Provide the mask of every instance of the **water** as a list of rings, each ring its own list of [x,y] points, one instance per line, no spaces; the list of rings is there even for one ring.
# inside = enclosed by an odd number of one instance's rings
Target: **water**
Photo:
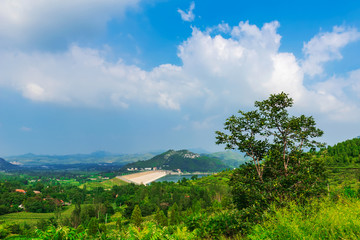
[[[154,181],[155,182],[162,182],[166,181],[171,182],[179,182],[177,181],[184,179],[182,178],[191,179],[191,177],[195,175],[199,178],[206,176],[210,176],[207,174],[191,174],[189,175],[167,175]]]

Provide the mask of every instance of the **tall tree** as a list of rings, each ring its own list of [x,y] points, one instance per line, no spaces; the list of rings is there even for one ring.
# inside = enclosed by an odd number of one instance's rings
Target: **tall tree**
[[[258,178],[263,181],[264,164],[263,161],[265,156],[269,155],[269,151],[280,151],[285,173],[287,174],[290,158],[298,153],[301,153],[305,147],[306,149],[322,146],[322,144],[310,139],[313,138],[323,136],[323,131],[317,128],[313,117],[307,117],[303,115],[298,117],[290,116],[286,108],[293,107],[293,99],[289,97],[287,93],[274,94],[264,101],[256,101],[254,106],[258,109],[249,112],[241,111],[238,112],[242,115],[238,117],[234,115],[227,119],[225,123],[225,129],[231,134],[216,131],[217,137],[217,144],[226,144],[226,149],[233,149],[245,152],[247,156],[251,157],[253,163],[257,172]]]
[[[142,221],[142,217],[141,210],[139,206],[140,205],[136,205],[133,210],[131,217],[131,221],[134,225],[139,226],[140,226],[140,225]]]
[[[242,166],[234,172],[230,182],[235,203],[239,209],[251,207],[255,209],[265,209],[271,203],[275,201],[280,202],[285,199],[303,199],[319,194],[324,191],[325,176],[324,164],[311,158],[311,153],[303,150],[310,150],[323,145],[311,139],[322,136],[323,132],[317,128],[314,118],[302,115],[298,117],[289,115],[288,108],[293,107],[293,99],[283,92],[271,95],[267,100],[254,102],[256,109],[248,112],[239,111],[240,116],[232,116],[225,121],[225,132],[216,131],[217,144],[225,144],[227,149],[234,149],[243,152],[251,158],[251,163]]]

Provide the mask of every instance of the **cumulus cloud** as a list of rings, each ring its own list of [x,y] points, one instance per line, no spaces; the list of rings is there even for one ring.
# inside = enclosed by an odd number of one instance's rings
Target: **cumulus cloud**
[[[2,0],[0,10],[0,46],[15,47],[27,47],[34,46],[43,48],[44,46],[51,47],[55,47],[52,45],[60,45],[65,47],[75,39],[87,38],[94,37],[106,31],[106,24],[111,19],[123,17],[127,9],[132,8],[136,8],[140,0],[123,0],[119,1],[109,0],[78,0],[74,1],[70,0],[55,1],[39,0],[34,0],[30,1],[24,0]]]
[[[67,52],[59,54],[48,54],[39,52],[30,54],[19,52],[3,54],[0,60],[0,70],[2,74],[0,78],[0,84],[5,87],[14,88],[21,92],[23,96],[34,101],[42,101],[74,105],[82,105],[94,107],[101,107],[109,105],[125,108],[132,102],[149,103],[155,103],[164,108],[173,109],[179,109],[181,101],[185,98],[189,98],[189,95],[199,96],[197,81],[183,73],[181,67],[168,64],[161,65],[150,71],[145,71],[135,66],[125,64],[120,60],[115,63],[107,62],[101,52],[93,49],[82,48],[74,44]]]
[[[194,20],[195,16],[193,12],[193,11],[195,8],[195,4],[193,1],[190,5],[190,6],[187,12],[184,11],[180,9],[177,10],[181,17],[183,21],[192,22]]]
[[[204,32],[194,29],[192,36],[183,44],[179,48],[179,56],[183,62],[183,70],[198,79],[202,79],[206,87],[206,91],[209,96],[208,102],[210,105],[222,102],[229,102],[247,104],[253,102],[255,98],[266,96],[270,93],[272,93],[284,90],[294,95],[301,93],[304,89],[302,85],[302,73],[293,54],[289,53],[278,53],[281,38],[276,31],[280,23],[276,22],[267,23],[261,28],[243,21],[237,26],[233,27],[231,33],[232,37],[226,38],[219,34],[213,37],[210,32]]]
[[[335,26],[332,32],[321,33],[312,38],[310,41],[304,44],[303,50],[305,58],[302,64],[302,67],[305,73],[311,76],[314,76],[323,73],[323,64],[330,61],[334,60],[338,60],[342,58],[340,51],[343,47],[350,43],[359,39],[360,37],[360,33],[355,28],[351,28],[341,27]]]
[[[74,44],[66,51],[56,53],[12,51],[2,50],[0,60],[0,85],[21,92],[24,97],[35,101],[50,102],[67,105],[98,107],[112,107],[129,108],[134,103],[157,105],[164,109],[180,110],[184,105],[206,110],[251,106],[255,100],[266,98],[269,94],[285,91],[295,99],[298,107],[314,113],[323,113],[336,120],[360,119],[360,101],[351,101],[360,97],[360,69],[342,77],[333,76],[318,83],[304,84],[304,76],[321,72],[323,63],[341,57],[340,49],[350,42],[358,39],[357,29],[343,28],[334,28],[332,32],[322,33],[316,36],[304,45],[304,59],[297,59],[291,52],[280,52],[281,37],[277,31],[280,25],[276,20],[259,27],[244,21],[232,27],[224,23],[214,28],[202,31],[194,27],[191,36],[178,47],[178,57],[182,60],[182,65],[164,64],[147,71],[135,65],[127,65],[120,59],[116,62],[107,61],[103,51],[84,47]],[[205,122],[208,126],[212,120]],[[199,122],[196,126],[205,125]],[[321,70],[316,70],[316,65]]]

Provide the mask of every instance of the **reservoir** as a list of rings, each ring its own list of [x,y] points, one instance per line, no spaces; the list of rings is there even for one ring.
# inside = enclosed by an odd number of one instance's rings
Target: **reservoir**
[[[160,170],[156,170],[158,171],[149,171],[139,172],[131,174],[119,176],[115,177],[129,183],[133,183],[139,185],[143,184],[146,185],[151,183],[152,182],[162,182],[166,181],[171,182],[179,182],[177,181],[184,179],[182,178],[190,179],[195,175],[199,178],[211,175],[211,173],[207,174],[202,173],[196,174],[169,174],[170,171]]]
[[[171,182],[177,182],[182,179],[185,178],[190,180],[192,176],[197,175],[198,178],[211,175],[212,174],[189,174],[179,175],[175,174],[177,175],[167,175],[156,180],[153,182],[162,182],[166,181]]]

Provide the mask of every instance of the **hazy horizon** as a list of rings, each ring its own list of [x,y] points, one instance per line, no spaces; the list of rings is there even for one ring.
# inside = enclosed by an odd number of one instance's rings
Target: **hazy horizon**
[[[132,153],[152,151],[156,149],[178,149],[201,148],[211,152],[222,151],[224,146],[216,146],[215,131],[222,130],[225,119],[241,110],[251,110],[255,101],[266,99],[271,93],[288,92],[294,100],[294,108],[289,111],[294,115],[312,115],[325,134],[320,140],[331,145],[360,135],[360,31],[360,2],[296,1],[257,1],[245,2],[225,0],[220,2],[200,0],[196,1],[125,0],[121,1],[67,1],[56,2],[37,0],[8,0],[0,2],[0,125],[0,156],[11,156],[29,153],[57,155],[87,153],[102,150],[114,153]]]

